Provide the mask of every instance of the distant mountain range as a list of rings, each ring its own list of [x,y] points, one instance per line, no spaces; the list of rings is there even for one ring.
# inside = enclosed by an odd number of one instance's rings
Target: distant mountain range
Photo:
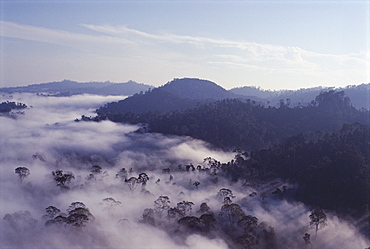
[[[140,113],[149,111],[162,113],[172,111],[193,108],[199,104],[212,102],[223,99],[232,98],[243,98],[243,96],[232,93],[226,90],[220,86],[210,81],[192,78],[184,78],[182,79],[175,79],[162,86],[146,92],[142,94],[136,94],[121,101],[109,103],[99,109],[98,112],[111,113],[116,113],[129,112]]]
[[[350,85],[346,87],[341,88],[327,87],[318,87],[295,90],[283,90],[279,91],[263,90],[259,88],[247,86],[243,87],[234,88],[228,91],[233,93],[249,97],[252,99],[256,97],[258,98],[268,105],[275,106],[282,100],[286,101],[288,99],[292,106],[296,106],[300,105],[305,106],[315,99],[316,96],[320,94],[320,92],[332,90],[340,91],[344,91],[346,95],[350,98],[352,105],[358,109],[364,108],[370,110],[370,83],[367,84],[355,85]]]
[[[292,107],[300,105],[305,106],[311,103],[320,92],[332,90],[343,91],[352,101],[353,106],[358,109],[362,108],[369,109],[369,100],[370,84],[364,84],[357,86],[349,86],[345,88],[324,88],[320,87],[307,89],[279,91],[267,91],[252,87],[235,88],[228,91],[213,82],[205,80],[192,78],[185,78],[181,79],[175,79],[162,86],[141,94],[136,94],[121,101],[109,103],[97,110],[98,113],[121,113],[128,112],[141,113],[149,111],[163,113],[178,110],[184,110],[195,107],[200,104],[208,103],[224,99],[248,99],[264,106],[278,106],[282,102],[287,105]]]
[[[0,88],[0,92],[10,93],[19,92],[37,93],[50,96],[67,96],[79,94],[114,95],[123,95],[132,96],[121,101],[108,104],[100,109],[111,112],[132,112],[139,113],[148,111],[163,112],[192,108],[200,104],[228,98],[248,99],[262,105],[276,107],[283,101],[292,107],[301,105],[306,106],[321,92],[330,90],[343,91],[350,98],[352,105],[358,109],[364,108],[370,110],[370,84],[353,85],[342,88],[326,87],[319,87],[295,90],[282,90],[278,91],[264,90],[257,87],[245,86],[227,90],[211,81],[194,78],[184,78],[173,80],[160,87],[155,87],[148,85],[131,81],[124,83],[100,82],[95,82],[79,83],[75,81],[66,80],[59,82],[42,83],[19,87],[12,87]]]
[[[149,85],[148,85],[131,81],[124,83],[100,82],[95,82],[79,83],[75,81],[66,80],[59,82],[55,82],[36,84],[26,86],[16,87],[10,87],[0,88],[0,92],[12,93],[16,92],[37,93],[48,95],[57,96],[67,96],[81,94],[110,95],[133,95],[133,94],[146,91],[154,87]]]

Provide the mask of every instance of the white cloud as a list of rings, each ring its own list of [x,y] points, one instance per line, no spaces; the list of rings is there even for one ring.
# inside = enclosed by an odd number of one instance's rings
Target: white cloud
[[[166,136],[159,134],[128,134],[137,127],[105,122],[96,123],[84,122],[75,123],[71,120],[79,115],[89,113],[92,108],[107,101],[112,101],[114,97],[75,96],[63,98],[43,97],[27,94],[19,94],[9,101],[18,101],[34,105],[32,109],[26,109],[26,114],[15,119],[0,117],[1,124],[0,131],[0,248],[7,248],[174,248],[189,249],[207,248],[224,249],[228,247],[220,231],[215,230],[209,237],[192,234],[185,235],[177,231],[176,221],[161,228],[140,224],[144,208],[153,208],[153,202],[161,195],[169,196],[172,208],[179,202],[185,200],[194,202],[192,215],[199,216],[196,212],[202,202],[206,200],[217,218],[222,204],[216,197],[218,190],[223,187],[231,189],[236,197],[233,202],[240,204],[246,213],[257,217],[260,222],[266,222],[275,227],[279,248],[302,248],[304,242],[302,238],[305,232],[314,233],[309,227],[309,210],[303,204],[283,201],[268,197],[266,203],[261,206],[261,198],[248,196],[253,191],[271,193],[277,185],[262,184],[258,190],[242,186],[242,182],[230,183],[220,172],[218,184],[209,181],[209,175],[196,172],[183,172],[178,169],[178,164],[202,164],[204,157],[211,156],[223,162],[229,161],[233,154],[208,149],[204,142],[186,137]],[[354,227],[328,213],[328,226],[319,232],[317,236],[312,236],[313,246],[320,248],[364,248],[368,246],[369,241],[358,233]],[[83,201],[95,217],[95,222],[80,230],[45,228],[42,217],[45,213],[45,208],[52,205],[65,212],[69,204],[75,201]],[[150,179],[145,187],[152,195],[140,195],[141,185],[132,194],[126,184],[115,177],[116,173],[123,167],[133,167],[132,177],[146,171]],[[21,233],[10,228],[8,222],[2,219],[6,213],[11,213],[28,210],[39,221],[35,228],[30,230],[24,229]],[[51,172],[58,168],[73,172],[75,176],[68,191],[62,191],[54,184]],[[97,164],[102,166],[107,176],[97,176],[96,182],[86,180],[92,165]],[[13,170],[19,166],[28,167],[32,173],[20,184]],[[109,212],[101,203],[103,199],[110,196],[123,204]],[[174,185],[167,182],[170,175],[162,173],[162,168],[170,167]],[[37,152],[46,160],[32,159],[32,155]],[[191,183],[196,180],[202,183],[197,190]]]
[[[124,45],[131,44],[133,43],[125,39],[119,37],[109,36],[96,36],[78,33],[68,32],[70,31],[59,30],[40,27],[35,26],[25,25],[4,21],[0,21],[0,28],[2,37],[16,38],[26,40],[35,41],[54,44],[74,47],[84,45],[91,43],[110,44],[120,44]]]

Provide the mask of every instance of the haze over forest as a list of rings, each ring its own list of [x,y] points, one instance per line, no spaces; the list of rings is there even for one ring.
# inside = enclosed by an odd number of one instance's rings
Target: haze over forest
[[[192,78],[173,79],[159,87],[131,82],[119,84],[100,82],[79,83],[71,81],[44,83],[22,87],[0,88],[1,149],[0,154],[0,218],[0,248],[258,248],[355,248],[364,249],[370,247],[369,202],[370,163],[369,158],[370,131],[369,108],[369,84],[336,88],[319,87],[294,91],[265,91],[256,87],[244,87],[227,90],[211,81]]]
[[[179,0],[111,1],[92,0],[76,1],[26,1],[0,0],[0,248],[107,248],[276,249],[370,249],[370,148],[370,96],[369,51],[370,1],[329,0],[325,1],[286,0],[260,1]]]

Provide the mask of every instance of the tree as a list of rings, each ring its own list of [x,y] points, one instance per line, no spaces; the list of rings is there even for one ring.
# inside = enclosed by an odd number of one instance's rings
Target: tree
[[[192,205],[194,205],[194,203],[192,202],[187,201],[184,201],[177,203],[177,209],[180,216],[183,217],[189,215],[190,215],[190,214],[192,210]]]
[[[149,208],[147,209],[145,209],[143,213],[143,218],[141,222],[146,223],[144,224],[149,224],[153,226],[155,226],[155,220],[154,215],[155,217],[155,211],[153,209]]]
[[[209,165],[210,169],[210,175],[214,175],[213,176],[217,175],[219,169],[220,163],[220,162],[213,158],[209,157],[208,157],[203,160],[203,163],[207,163],[205,164]]]
[[[235,198],[235,197],[230,189],[222,188],[222,190],[221,188],[217,194],[218,197],[222,200],[224,204],[230,204],[229,201],[231,201],[231,198]],[[225,201],[225,198],[229,198],[227,199]]]
[[[124,181],[128,184],[128,186],[131,192],[133,192],[137,186],[138,182],[138,179],[136,177],[132,177],[127,180]]]
[[[261,222],[258,226],[257,230],[257,234],[258,242],[260,242],[260,247],[263,248],[276,249],[278,248],[276,240],[276,235],[275,231],[273,227],[268,225],[266,222]]]
[[[182,230],[194,232],[200,232],[203,230],[203,226],[202,222],[199,218],[192,216],[187,216],[178,220],[178,224],[180,225],[180,230]]]
[[[231,198],[229,197],[224,197],[223,204],[231,204],[232,202]]]
[[[205,231],[206,232],[208,232],[212,227],[213,229],[214,225],[217,221],[214,217],[213,214],[207,213],[203,214],[198,218],[201,220],[201,221],[204,227]]]
[[[245,233],[255,233],[256,230],[258,225],[258,218],[250,215],[245,215],[238,221],[238,225],[243,228],[243,229]]]
[[[30,170],[28,168],[24,167],[18,167],[15,169],[15,173],[18,174],[21,182],[25,179],[24,178],[28,177],[29,173],[30,175]]]
[[[204,202],[202,204],[201,202],[200,209],[199,208],[198,213],[202,214],[206,214],[210,213],[210,207],[206,204],[208,203]]]
[[[305,233],[304,237],[303,238],[305,242],[306,245],[309,245],[311,243],[310,240],[310,234],[309,233]]]
[[[38,221],[34,219],[29,211],[19,211],[12,214],[6,214],[3,219],[6,220],[13,229],[18,232],[24,231],[32,229],[36,226],[37,222]]]
[[[240,205],[234,203],[232,204],[224,204],[221,208],[221,210],[219,214],[222,217],[226,217],[230,223],[233,223],[239,221],[245,214]]]
[[[63,170],[55,170],[57,171],[53,171],[52,174],[54,176],[54,180],[61,189],[67,189],[70,187],[66,186],[71,182],[71,180],[75,178],[72,172],[69,172],[63,173]]]
[[[62,227],[71,226],[78,227],[82,227],[86,226],[87,223],[94,220],[95,218],[90,212],[89,210],[84,203],[80,202],[74,202],[67,208],[68,215],[59,213],[58,209],[52,206],[46,208],[47,214],[46,216],[52,217],[51,219],[47,220],[45,224],[45,226],[56,225]],[[58,216],[55,215],[60,214]]]
[[[146,184],[149,179],[148,175],[145,173],[140,173],[138,179],[137,179],[139,184],[140,183],[141,183],[143,188],[145,188]]]
[[[96,175],[101,174],[102,172],[102,168],[98,165],[94,165],[93,167],[92,165],[91,172],[87,178],[87,180],[96,180]]]
[[[81,202],[73,202],[71,204],[67,210],[68,212],[67,223],[73,226],[78,227],[83,227],[90,221],[95,219],[93,215],[90,212],[86,205]]]
[[[127,172],[125,168],[121,168],[119,172],[116,174],[116,178],[118,178],[122,181],[126,180],[127,178],[128,173]]]
[[[180,215],[179,210],[175,207],[173,208],[169,208],[167,211],[167,217],[170,219],[174,219],[179,217],[183,217],[184,216]]]
[[[193,184],[196,188],[197,189],[199,188],[197,187],[201,184],[200,183],[199,181],[195,181]]]
[[[57,208],[53,206],[50,206],[45,209],[46,211],[46,215],[43,215],[42,218],[46,220],[54,219],[57,215],[58,214],[60,213],[60,209]]]
[[[243,246],[243,248],[248,249],[252,248],[253,246],[257,244],[257,242],[254,236],[251,235],[246,233],[242,235],[237,238],[237,242]]]
[[[103,205],[105,205],[105,209],[107,209],[110,214],[114,209],[122,204],[120,201],[116,201],[114,198],[110,197],[106,198],[104,198],[103,201]]]
[[[61,214],[57,216],[52,219],[48,220],[45,222],[45,226],[49,226],[54,225],[54,226],[63,227],[67,225],[68,224],[68,220],[65,214]]]
[[[95,174],[99,174],[103,171],[102,170],[101,166],[97,165],[93,165],[95,166],[92,166],[91,171],[91,173],[95,175]]]
[[[154,209],[159,215],[161,219],[163,212],[169,209],[170,207],[170,201],[168,196],[159,196],[159,198],[158,199],[154,201]]]
[[[324,228],[327,224],[327,217],[323,210],[319,208],[316,208],[312,210],[310,216],[309,214],[310,221],[310,225],[315,228],[316,233],[316,235],[318,230]]]

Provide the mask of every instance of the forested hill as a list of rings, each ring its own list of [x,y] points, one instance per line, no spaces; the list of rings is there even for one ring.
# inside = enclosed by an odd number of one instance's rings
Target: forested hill
[[[19,87],[8,87],[0,88],[0,92],[12,93],[15,92],[40,93],[44,93],[58,96],[64,96],[80,94],[112,95],[131,95],[137,93],[146,91],[152,87],[141,83],[137,83],[133,81],[129,81],[125,83],[99,82],[95,82],[79,83],[75,81],[66,80],[59,82],[53,82],[37,84]]]
[[[288,99],[292,106],[302,105],[306,105],[317,96],[320,92],[333,90],[340,91],[344,91],[345,93],[351,100],[352,105],[358,109],[364,108],[370,110],[370,83],[366,84],[356,85],[350,85],[342,88],[326,87],[318,87],[295,90],[282,90],[278,91],[264,90],[260,88],[256,87],[247,86],[230,89],[229,91],[233,93],[245,96],[254,96],[259,98],[265,103],[273,106],[277,103],[282,99],[286,100]]]
[[[100,113],[117,113],[128,112],[141,113],[149,111],[163,113],[178,110],[183,110],[196,107],[199,104],[209,103],[217,100],[229,98],[243,98],[241,96],[231,93],[214,83],[210,81],[198,79],[186,78],[181,79],[175,79],[162,86],[140,94],[136,94],[121,101],[109,103],[102,107],[97,111]]]
[[[175,79],[172,81],[159,88],[167,92],[175,95],[180,98],[197,100],[210,99],[217,100],[229,98],[236,98],[242,96],[230,92],[213,82],[206,80],[199,79],[193,78],[185,78],[181,79]]]
[[[116,112],[111,112],[105,108],[97,109],[98,115],[94,120],[102,120],[107,119],[117,122],[131,123],[135,124],[142,123],[149,124],[150,132],[157,132],[165,134],[182,135],[189,136],[207,141],[217,147],[227,149],[239,147],[245,150],[255,149],[267,147],[277,143],[287,137],[301,133],[330,132],[339,131],[343,125],[347,123],[352,124],[357,122],[363,124],[369,124],[369,110],[358,110],[351,105],[350,100],[344,93],[332,90],[320,94],[307,106],[291,107],[282,100],[279,107],[265,107],[249,100],[233,99],[227,99],[200,105],[194,108],[183,111],[173,111],[162,114],[151,112],[146,112],[139,114],[128,111]]]
[[[353,216],[360,220],[358,226],[364,234],[369,235],[370,229],[369,204],[370,178],[369,139],[370,126],[358,124],[345,125],[337,132],[328,134],[316,133],[315,139],[300,133],[271,148],[253,151],[251,153],[245,152],[236,158],[233,162],[224,167],[231,181],[235,182],[246,179],[244,184],[251,185],[255,184],[256,179],[272,180],[281,179],[297,184],[295,190],[289,190],[282,188],[276,188],[273,194],[278,197],[302,201],[311,206],[318,206],[327,210],[334,210],[343,217]],[[249,160],[244,160],[246,155]]]
[[[0,113],[9,113],[13,110],[19,110],[27,108],[27,105],[23,103],[10,102],[8,101],[6,102],[4,102],[0,103]]]

